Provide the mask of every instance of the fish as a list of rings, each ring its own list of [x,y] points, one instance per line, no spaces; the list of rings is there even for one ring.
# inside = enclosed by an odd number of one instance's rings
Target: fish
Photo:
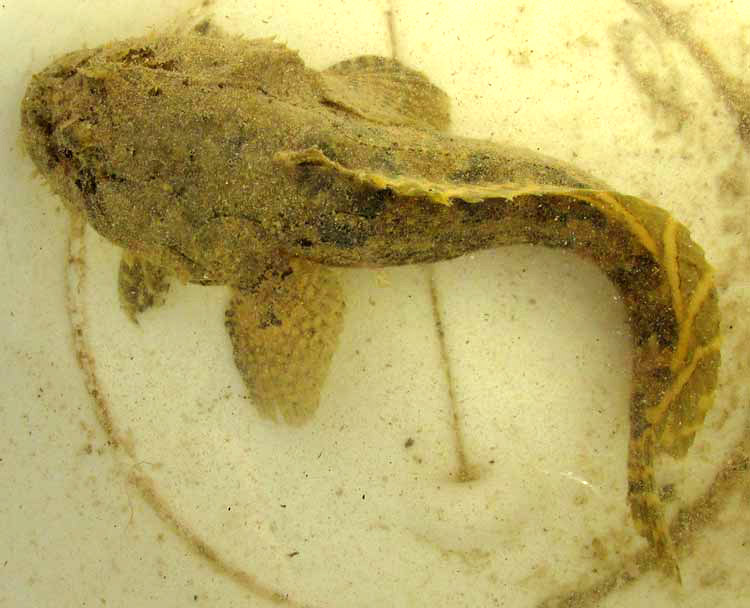
[[[449,97],[420,72],[389,58],[367,55],[346,60],[320,71],[308,68],[297,53],[272,40],[193,34],[152,34],[65,54],[31,79],[21,105],[23,143],[37,169],[70,211],[123,251],[118,281],[121,306],[131,320],[165,300],[172,280],[230,287],[232,296],[224,317],[237,368],[260,415],[294,424],[309,423],[314,416],[342,326],[346,303],[334,269],[432,263],[487,249],[522,243],[564,249],[594,262],[618,289],[626,309],[633,342],[627,498],[635,528],[651,547],[656,565],[679,582],[679,564],[655,478],[655,459],[662,454],[684,459],[713,403],[721,357],[720,315],[714,272],[686,227],[667,211],[640,198],[621,193],[575,167],[522,148],[451,134]]]

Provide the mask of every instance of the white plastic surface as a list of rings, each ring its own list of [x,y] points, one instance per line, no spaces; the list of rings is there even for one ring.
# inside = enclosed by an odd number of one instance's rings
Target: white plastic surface
[[[652,571],[609,589],[612,574],[631,572],[642,541],[634,531],[625,500],[630,338],[618,294],[596,267],[560,252],[525,246],[485,252],[432,267],[341,271],[348,303],[344,331],[319,412],[311,425],[292,429],[261,419],[246,399],[223,326],[227,289],[176,285],[163,308],[148,312],[137,327],[118,308],[116,286],[119,251],[89,230],[77,236],[66,211],[41,182],[19,147],[19,104],[28,78],[60,53],[213,14],[221,28],[250,37],[276,36],[318,68],[359,53],[391,54],[385,2],[340,1],[186,2],[31,1],[0,4],[2,67],[0,178],[0,358],[0,606],[361,606],[550,606],[571,597],[582,606],[742,606],[750,604],[750,484],[741,466],[748,454],[750,143],[750,101],[750,7],[741,3],[670,0],[479,2],[394,1],[396,53],[410,66],[422,70],[453,99],[454,133],[513,142],[577,164],[621,190],[657,201],[689,226],[719,273],[725,336],[721,385],[714,410],[685,460],[659,462],[659,480],[675,489],[671,515],[681,506],[706,519],[680,551],[683,588]],[[708,495],[718,507],[698,511]],[[446,333],[441,345],[436,313]]]

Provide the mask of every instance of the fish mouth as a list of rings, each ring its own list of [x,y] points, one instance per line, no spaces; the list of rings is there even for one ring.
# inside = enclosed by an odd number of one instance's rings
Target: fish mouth
[[[87,202],[91,204],[96,193],[96,179],[88,164],[80,138],[76,137],[75,127],[82,115],[81,94],[85,76],[78,71],[100,50],[90,49],[69,53],[57,59],[39,73],[32,76],[21,104],[22,141],[27,153],[53,193],[59,195],[71,211],[86,211]]]
[[[35,75],[27,89],[21,107],[21,120],[23,139],[27,152],[42,173],[53,170],[60,160],[58,148],[53,143],[54,134],[57,127],[50,101],[50,93],[46,86],[39,82],[40,75]]]
[[[47,173],[53,170],[67,159],[72,158],[72,151],[66,150],[61,141],[59,127],[73,118],[72,99],[78,88],[73,82],[79,71],[99,50],[90,49],[72,52],[60,57],[38,74],[33,75],[24,95],[21,106],[21,120],[23,139],[27,151],[41,173]]]

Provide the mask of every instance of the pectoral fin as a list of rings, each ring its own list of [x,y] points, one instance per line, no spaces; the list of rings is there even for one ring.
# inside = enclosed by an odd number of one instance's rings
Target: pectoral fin
[[[324,87],[324,100],[354,114],[377,123],[389,125],[405,125],[431,129],[446,130],[450,123],[450,104],[448,96],[421,73],[405,66],[396,60],[378,56],[362,56],[337,63],[321,73]]]
[[[132,252],[125,250],[123,252],[119,268],[118,281],[118,288],[121,307],[132,320],[137,323],[137,316],[149,308],[162,305],[170,285],[170,273],[165,269]]]
[[[226,325],[232,342],[235,362],[244,380],[251,398],[262,415],[277,420],[279,414],[288,424],[301,424],[308,420],[318,408],[321,390],[327,374],[341,328],[344,305],[341,289],[335,274],[330,269],[302,260],[292,260],[288,270],[267,277],[256,289],[243,291],[236,289],[226,313]]]

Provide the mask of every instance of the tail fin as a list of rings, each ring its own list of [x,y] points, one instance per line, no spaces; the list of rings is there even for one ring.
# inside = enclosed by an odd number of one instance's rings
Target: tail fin
[[[665,518],[663,506],[656,487],[653,464],[655,439],[653,430],[649,425],[644,429],[642,424],[635,424],[631,420],[631,436],[629,446],[628,479],[628,498],[634,523],[638,531],[648,542],[654,553],[659,567],[669,576],[675,579],[681,584],[681,577],[675,549]]]

